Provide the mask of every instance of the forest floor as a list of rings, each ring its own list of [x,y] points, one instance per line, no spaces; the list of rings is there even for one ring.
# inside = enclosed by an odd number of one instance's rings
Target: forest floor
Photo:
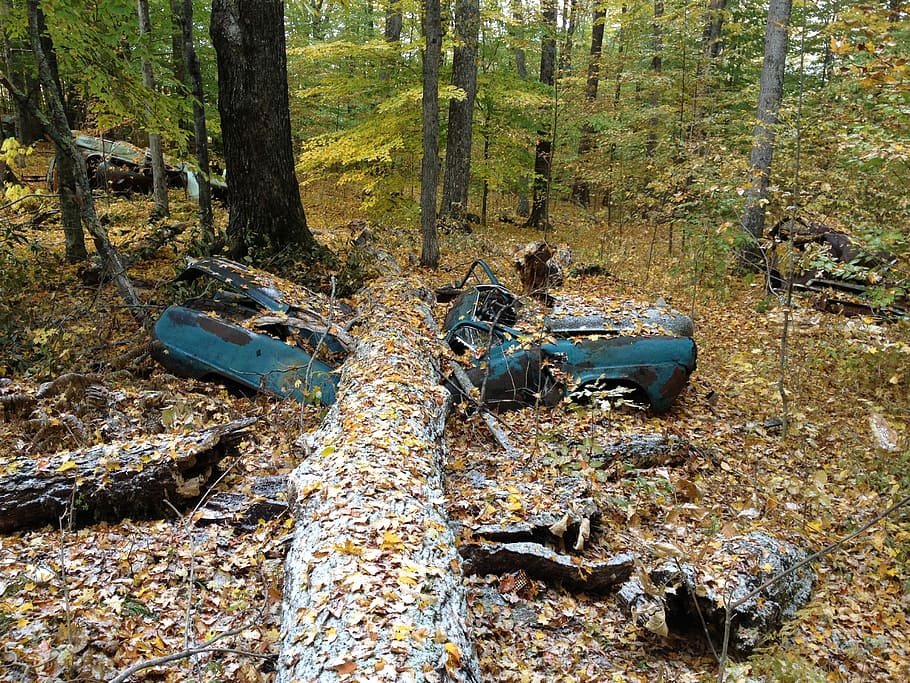
[[[699,367],[674,409],[661,416],[628,409],[529,408],[500,416],[525,457],[505,462],[479,418],[457,411],[448,420],[449,472],[479,467],[517,493],[506,510],[487,506],[480,512],[502,521],[517,508],[535,505],[522,481],[546,484],[567,473],[587,479],[606,513],[587,552],[593,558],[633,550],[648,564],[659,560],[662,547],[694,562],[717,540],[758,529],[815,551],[856,529],[910,491],[910,324],[820,313],[798,298],[789,313],[786,353],[782,356],[783,306],[755,279],[733,276],[724,264],[715,264],[709,234],[693,237],[670,252],[668,229],[631,221],[611,227],[562,203],[553,208],[551,242],[569,245],[576,265],[601,265],[610,275],[569,277],[554,296],[572,296],[594,308],[610,297],[652,301],[660,296],[695,319]],[[279,517],[244,535],[221,523],[195,527],[190,512],[170,519],[99,524],[76,531],[49,528],[0,536],[0,681],[103,680],[143,659],[158,657],[223,633],[222,648],[267,656],[277,650],[284,544],[293,520]],[[175,378],[139,352],[148,344],[110,285],[86,284],[77,267],[65,264],[60,226],[52,222],[14,229],[24,242],[1,237],[0,394],[32,389],[69,371],[94,375],[108,390],[104,400],[43,402],[37,413],[17,417],[0,410],[0,467],[25,454],[35,458],[116,438],[142,438],[252,415],[263,419],[228,466],[217,490],[244,490],[252,476],[288,473],[300,456],[293,443],[302,432],[316,429],[324,410],[266,398],[238,398],[219,386]],[[717,678],[718,663],[698,639],[662,639],[633,625],[610,596],[588,596],[534,582],[520,591],[505,577],[467,578],[477,651],[488,681],[708,681]],[[855,681],[910,680],[910,513],[901,510],[814,564],[817,580],[810,604],[758,653],[728,669],[730,680]],[[422,274],[431,288],[457,279],[474,257],[485,257],[508,286],[519,289],[509,258],[516,247],[541,237],[538,232],[498,222],[469,234],[442,236],[442,268]],[[222,651],[173,662],[136,674],[135,681],[271,681],[269,660]],[[696,446],[683,466],[622,471],[599,446],[627,432],[676,435]],[[181,296],[172,279],[179,272],[193,232],[189,230],[130,267],[143,296],[157,312]],[[113,238],[128,254],[155,232],[146,198],[100,200]],[[328,193],[304,197],[317,237],[343,253],[352,238],[345,202]],[[372,227],[403,265],[412,261],[417,228]],[[32,199],[2,219],[11,227],[55,200]],[[453,518],[464,514],[464,493],[453,484],[447,492]],[[193,221],[191,207],[175,192],[172,220]],[[781,386],[788,392],[786,435],[772,421],[783,416]],[[63,415],[78,414],[82,430]]]

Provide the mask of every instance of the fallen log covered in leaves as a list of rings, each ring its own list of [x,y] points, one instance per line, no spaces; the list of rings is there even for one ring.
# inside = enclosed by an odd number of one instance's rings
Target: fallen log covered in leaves
[[[443,428],[451,399],[440,384],[439,346],[427,323],[425,304],[414,285],[400,279],[386,279],[364,293],[365,325],[354,354],[344,365],[337,398],[319,430],[302,440],[307,456],[289,477],[289,503],[297,523],[285,567],[281,647],[277,680],[281,682],[354,680],[479,681],[479,666],[466,622],[467,611],[459,556],[443,505]]]
[[[629,580],[617,593],[619,603],[638,625],[662,636],[674,633],[682,636],[701,633],[710,637],[714,648],[720,651],[727,614],[726,605],[732,605],[730,640],[730,651],[745,656],[779,629],[784,621],[793,618],[810,600],[815,577],[811,568],[806,566],[765,586],[758,595],[745,601],[741,600],[776,576],[781,575],[807,558],[807,552],[791,543],[774,538],[761,531],[723,541],[696,565],[676,560],[668,560],[647,574],[643,572]]]
[[[174,513],[168,503],[178,508],[197,498],[211,478],[214,466],[226,455],[228,449],[245,435],[256,418],[247,418],[182,434],[166,434],[57,453],[48,457],[24,456],[4,463],[0,483],[0,533],[60,523],[61,517],[67,516],[66,522],[79,526],[102,520],[116,521],[126,517],[136,518],[169,515]]]

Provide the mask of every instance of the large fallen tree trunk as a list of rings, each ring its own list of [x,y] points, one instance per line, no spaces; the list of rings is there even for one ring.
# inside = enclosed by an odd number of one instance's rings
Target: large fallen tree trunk
[[[150,517],[173,514],[172,506],[179,508],[197,499],[212,475],[214,465],[224,457],[228,448],[246,435],[255,418],[247,418],[185,434],[166,434],[57,453],[45,458],[24,457],[5,463],[5,471],[0,477],[0,532],[38,527],[47,524],[57,525],[64,516],[66,523],[79,526],[101,520],[116,521],[126,517]]]
[[[450,399],[441,385],[437,359],[439,348],[415,286],[401,279],[389,279],[374,286],[362,300],[369,308],[368,319],[353,356],[345,363],[337,399],[319,430],[303,440],[307,457],[290,476],[289,501],[297,523],[285,570],[281,652],[278,665],[278,681],[394,680],[399,681],[479,681],[479,666],[466,623],[467,611],[455,538],[447,522],[442,496],[443,430]]]

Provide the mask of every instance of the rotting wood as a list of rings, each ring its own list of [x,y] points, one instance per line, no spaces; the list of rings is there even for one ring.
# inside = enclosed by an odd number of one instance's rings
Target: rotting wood
[[[343,366],[338,397],[319,430],[301,440],[307,456],[289,477],[289,501],[297,523],[285,567],[281,652],[278,663],[277,681],[336,681],[350,676],[405,681],[479,681],[479,666],[469,633],[460,559],[445,512],[442,487],[444,422],[452,401],[440,384],[438,344],[426,321],[425,302],[413,284],[401,279],[380,280],[362,298],[370,304],[354,355]]]
[[[465,560],[465,571],[471,575],[502,574],[523,570],[530,577],[552,585],[561,585],[571,590],[599,593],[609,592],[627,580],[634,566],[634,556],[628,552],[604,561],[582,560],[574,556],[558,553],[540,543],[522,542],[521,543],[473,544],[463,546],[460,551]]]
[[[226,455],[228,448],[246,435],[255,418],[247,418],[183,434],[167,434],[58,453],[46,458],[23,457],[4,464],[4,472],[0,477],[0,532],[32,528],[48,524],[56,525],[65,514],[67,521],[79,526],[102,520],[114,521],[127,517],[153,517],[173,514],[167,502],[178,508],[197,498],[210,479],[213,467]]]

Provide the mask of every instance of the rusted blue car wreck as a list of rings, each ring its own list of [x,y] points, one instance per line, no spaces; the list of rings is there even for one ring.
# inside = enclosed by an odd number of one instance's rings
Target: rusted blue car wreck
[[[203,379],[221,379],[243,387],[305,402],[329,404],[334,402],[338,378],[337,369],[352,349],[354,343],[341,326],[343,313],[341,308],[330,311],[320,305],[321,297],[300,286],[257,269],[220,258],[203,258],[191,262],[178,279],[188,281],[207,276],[216,286],[216,291],[167,308],[156,323],[152,333],[154,358],[175,374]]]
[[[604,310],[588,315],[569,314],[558,304],[536,325],[520,321],[520,301],[501,284],[485,262],[477,260],[462,280],[441,292],[444,299],[455,297],[445,321],[446,338],[452,349],[468,360],[468,376],[479,391],[482,404],[505,409],[536,403],[554,405],[564,398],[585,400],[600,392],[624,390],[640,401],[647,402],[654,412],[666,412],[686,385],[697,363],[692,320],[665,305],[643,307],[627,302],[605,302]],[[466,285],[473,275],[477,284]]]

